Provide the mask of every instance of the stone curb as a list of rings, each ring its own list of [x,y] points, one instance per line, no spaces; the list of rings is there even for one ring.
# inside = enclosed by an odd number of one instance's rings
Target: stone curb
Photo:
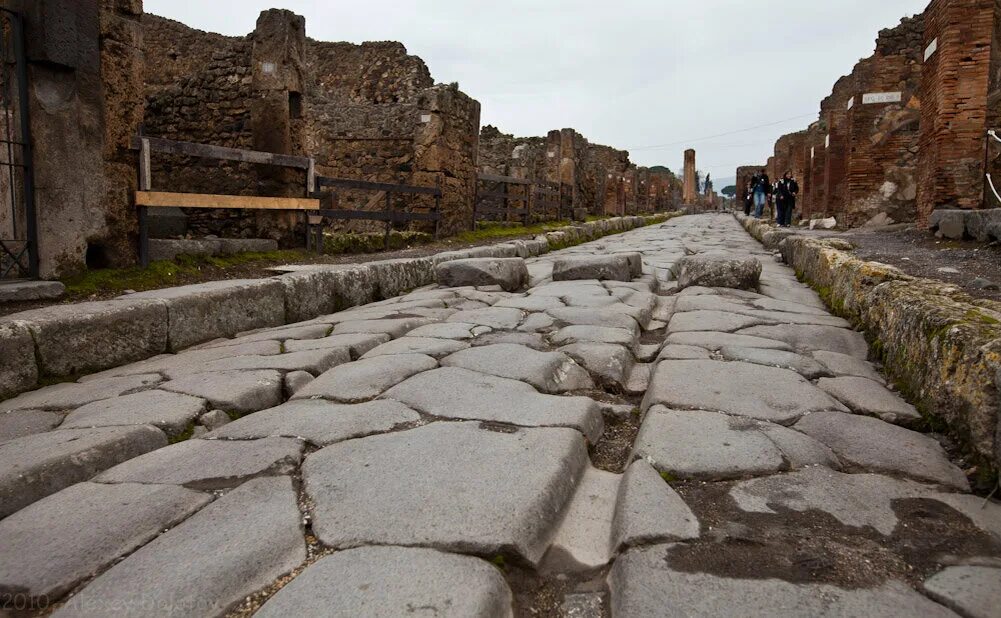
[[[473,257],[529,257],[663,221],[682,213],[676,212],[658,215],[621,217],[567,226],[530,239],[435,254],[427,257],[386,260],[290,273],[264,279],[219,281],[141,292],[112,300],[53,306],[0,317],[0,350],[5,361],[0,368],[0,401],[39,386],[39,380],[79,375],[103,370],[245,331],[303,321],[349,308],[397,296],[410,290],[434,283],[434,266],[440,262]]]
[[[872,354],[883,362],[886,373],[927,419],[944,421],[966,450],[997,471],[1001,462],[1001,302],[973,299],[954,286],[942,282],[913,277],[883,263],[862,261],[845,252],[852,246],[844,240],[817,238],[783,232],[781,241],[775,242],[775,229],[766,223],[739,214],[735,217],[756,240],[777,245],[786,263],[795,269],[797,276],[817,290],[834,313],[864,327]]]

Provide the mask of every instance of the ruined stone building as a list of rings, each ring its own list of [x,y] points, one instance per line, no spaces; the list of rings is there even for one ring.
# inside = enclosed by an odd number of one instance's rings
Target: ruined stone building
[[[995,95],[1001,70],[1001,6],[990,0],[932,0],[923,14],[903,19],[898,26],[879,32],[873,55],[858,62],[850,73],[836,82],[830,95],[821,102],[819,120],[803,130],[778,139],[768,166],[770,174],[791,171],[801,184],[800,212],[803,217],[835,216],[843,227],[859,226],[878,216],[881,221],[926,221],[931,211],[938,208],[979,208],[998,204],[992,196],[985,198],[985,173],[996,167],[1001,148],[992,148],[986,133],[989,128],[1001,128],[1001,97]]]

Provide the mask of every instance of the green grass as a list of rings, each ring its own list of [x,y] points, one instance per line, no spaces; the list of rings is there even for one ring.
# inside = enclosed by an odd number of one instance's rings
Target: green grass
[[[477,225],[477,229],[460,233],[453,237],[457,243],[472,243],[530,235],[542,234],[569,225],[570,221],[557,221],[530,225],[529,226],[482,223]]]

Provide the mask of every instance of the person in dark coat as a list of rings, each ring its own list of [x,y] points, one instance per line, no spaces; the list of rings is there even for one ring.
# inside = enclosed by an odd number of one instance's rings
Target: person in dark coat
[[[751,181],[751,185],[753,193],[754,209],[754,217],[758,219],[762,217],[763,211],[768,201],[768,197],[772,192],[772,188],[770,180],[766,172],[762,171],[754,175]]]
[[[753,205],[753,191],[751,185],[746,188],[745,195],[743,196],[744,204],[744,212],[745,216],[749,216]]]
[[[799,188],[798,184],[792,177],[791,172],[786,172],[778,183],[775,192],[775,196],[777,211],[777,222],[780,227],[788,227],[791,225],[792,213],[795,207],[796,197],[799,192]]]

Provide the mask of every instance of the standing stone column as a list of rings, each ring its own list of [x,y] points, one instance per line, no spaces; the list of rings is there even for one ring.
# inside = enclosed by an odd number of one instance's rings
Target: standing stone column
[[[253,35],[252,60],[252,82],[254,97],[251,106],[251,119],[254,149],[267,152],[298,155],[304,153],[304,137],[303,102],[305,55],[305,19],[287,10],[271,9],[260,12]],[[301,172],[262,164],[257,170],[260,194],[294,197],[303,197],[305,184]],[[299,220],[299,213],[257,211],[257,228],[262,235],[291,243],[290,232]]]
[[[696,153],[694,149],[689,149],[684,152],[683,201],[684,205],[691,205],[695,204],[697,198],[696,175]]]

